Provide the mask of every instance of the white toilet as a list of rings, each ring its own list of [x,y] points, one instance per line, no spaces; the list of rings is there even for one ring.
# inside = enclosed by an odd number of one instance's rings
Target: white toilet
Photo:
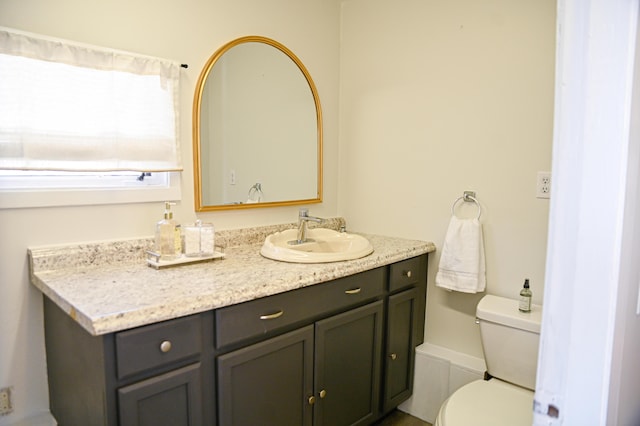
[[[442,404],[434,426],[515,426],[522,425],[531,426],[533,419],[533,402],[536,374],[541,316],[541,305],[532,305],[531,313],[523,313],[518,310],[518,301],[491,295],[482,298],[477,307],[477,318],[480,325],[481,338],[487,367],[487,372],[492,378],[488,380],[477,380],[458,389]]]

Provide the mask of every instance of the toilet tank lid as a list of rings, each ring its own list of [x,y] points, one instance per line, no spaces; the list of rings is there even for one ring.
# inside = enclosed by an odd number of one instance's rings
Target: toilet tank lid
[[[476,315],[481,320],[489,321],[524,330],[536,333],[540,333],[540,329],[542,314],[542,306],[534,304],[531,305],[531,312],[525,313],[519,311],[519,301],[494,295],[485,295],[478,304]]]

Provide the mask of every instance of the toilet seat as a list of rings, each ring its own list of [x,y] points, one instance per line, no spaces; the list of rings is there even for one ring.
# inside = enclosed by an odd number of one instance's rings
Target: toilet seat
[[[534,393],[527,389],[507,383],[494,378],[487,381],[479,380],[469,383],[456,391],[443,403],[436,420],[434,426],[466,426],[470,425],[479,426],[530,426],[533,421],[533,401]]]

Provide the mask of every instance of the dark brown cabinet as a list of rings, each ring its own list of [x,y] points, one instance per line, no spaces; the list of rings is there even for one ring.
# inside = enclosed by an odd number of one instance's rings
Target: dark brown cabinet
[[[148,425],[196,426],[213,423],[215,412],[213,405],[204,402],[214,398],[211,380],[213,340],[212,313],[208,312],[101,336],[91,336],[46,297],[44,301],[46,350],[51,412],[60,426],[89,425],[111,426]]]
[[[383,302],[378,301],[319,321],[314,324],[229,353],[218,357],[219,416],[221,426],[259,424],[263,426],[276,425],[353,425],[370,423],[378,413],[378,403],[382,338]]]
[[[183,426],[197,426],[202,424],[201,378],[200,363],[185,367],[136,383],[118,389],[118,397],[120,425],[125,426],[156,426],[160,425]]]
[[[415,339],[416,328],[418,323],[417,296],[416,288],[389,296],[387,312],[387,341],[385,357],[385,372],[383,405],[385,413],[390,411],[410,396],[413,388],[413,375]]]
[[[424,330],[427,254],[320,284],[198,314],[100,336],[91,336],[51,301],[45,297],[45,330],[51,411],[60,425],[144,426],[149,425],[276,425],[331,426],[372,424],[411,395],[415,346],[422,342]]]
[[[382,300],[322,320],[294,331],[240,349],[218,357],[219,418],[221,425],[248,425],[259,424],[263,426],[296,425],[345,425],[368,424],[374,419],[378,412],[383,306]]]
[[[314,425],[330,426],[335,425],[368,425],[378,417],[380,388],[383,311],[383,301],[378,301],[317,322],[315,326],[316,335],[315,358],[315,388]]]
[[[312,411],[307,399],[313,394],[313,326],[308,326],[220,356],[217,360],[219,397],[219,417],[221,425],[293,425],[310,426],[312,422]]]
[[[347,425],[368,424],[378,417],[381,373],[381,358],[384,318],[384,299],[387,268],[378,268],[328,283],[216,310],[216,340],[219,352],[226,352],[227,348],[242,347],[217,357],[219,426],[252,424],[271,425]],[[257,339],[267,339],[245,346],[242,342],[252,342]]]

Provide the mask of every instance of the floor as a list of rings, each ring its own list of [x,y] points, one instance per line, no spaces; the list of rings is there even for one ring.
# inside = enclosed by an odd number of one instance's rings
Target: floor
[[[375,426],[433,426],[429,423],[425,422],[418,418],[414,417],[399,410],[395,410],[375,424]]]

